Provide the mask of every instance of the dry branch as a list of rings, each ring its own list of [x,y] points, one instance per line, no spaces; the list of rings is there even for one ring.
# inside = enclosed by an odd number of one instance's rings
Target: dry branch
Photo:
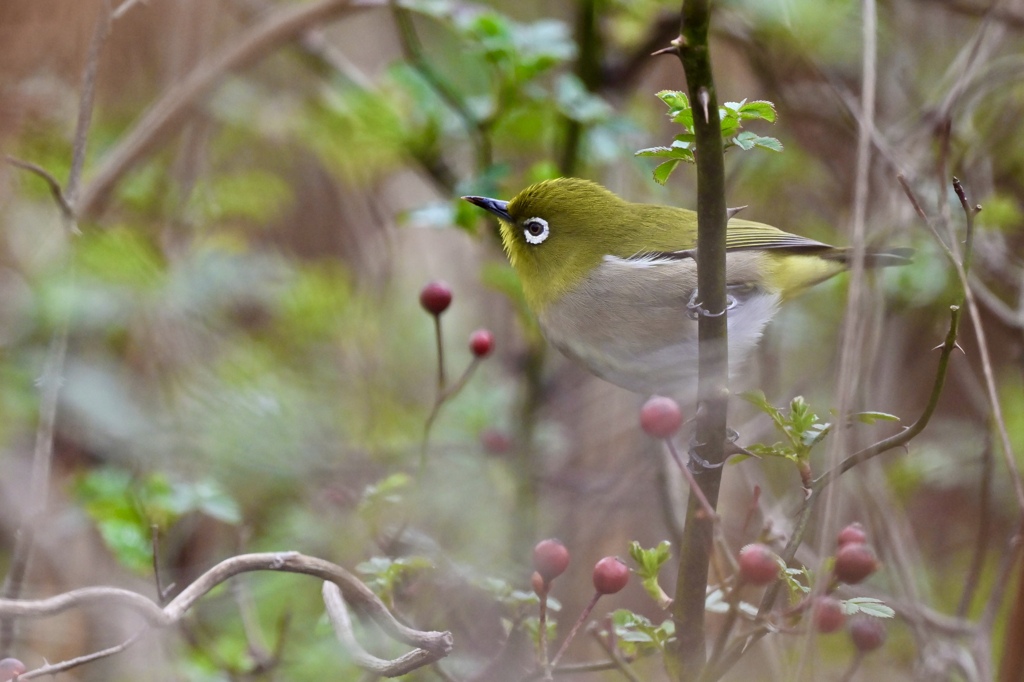
[[[397,620],[378,597],[363,583],[343,568],[325,560],[291,552],[244,554],[226,559],[204,573],[162,608],[150,599],[131,590],[109,587],[95,587],[81,588],[45,599],[34,600],[0,599],[0,616],[37,618],[53,616],[76,607],[101,606],[105,609],[117,606],[133,611],[145,620],[147,627],[164,628],[178,623],[198,600],[220,584],[239,574],[254,571],[270,571],[294,573],[314,576],[334,586],[344,599],[369,618],[390,638],[421,650],[421,655],[414,652],[395,661],[403,661],[404,673],[435,661],[447,655],[452,649],[452,637],[450,632],[421,631],[408,627]],[[109,649],[109,655],[122,651],[138,639],[134,636],[125,643]],[[97,656],[89,655],[75,659],[84,662],[96,660]],[[31,671],[25,675],[37,676],[43,672]],[[408,667],[411,661],[418,661],[416,666]],[[53,672],[54,668],[48,667],[47,672]]]

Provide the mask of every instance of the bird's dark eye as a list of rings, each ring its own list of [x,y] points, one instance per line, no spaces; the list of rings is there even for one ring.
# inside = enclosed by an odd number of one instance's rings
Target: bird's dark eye
[[[545,219],[537,217],[533,217],[525,220],[523,223],[524,236],[527,242],[534,245],[539,244],[546,240],[549,234],[549,225]]]

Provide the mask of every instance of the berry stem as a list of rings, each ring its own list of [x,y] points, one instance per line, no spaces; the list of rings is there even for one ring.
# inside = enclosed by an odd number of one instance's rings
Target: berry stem
[[[539,605],[538,657],[545,680],[551,680],[551,664],[549,658],[547,628],[547,600],[549,584],[544,581],[544,588],[542,593],[538,595],[540,600]]]
[[[456,382],[446,389],[444,385],[444,379],[443,362],[439,361],[439,388],[437,396],[425,423],[421,447],[419,466],[420,475],[425,468],[430,433],[443,404],[457,395],[465,386],[475,371],[480,359],[474,356],[466,369]],[[439,319],[438,320],[438,341],[440,344],[440,330]]]
[[[584,622],[588,620],[590,615],[596,604],[602,595],[600,592],[595,592],[595,594],[589,603],[583,610],[554,657],[551,661],[550,667],[555,667]]]
[[[435,337],[437,349],[438,365],[438,396],[443,395],[446,383],[445,370],[444,353],[442,339],[442,334],[441,317],[438,313],[433,316],[435,327]]]

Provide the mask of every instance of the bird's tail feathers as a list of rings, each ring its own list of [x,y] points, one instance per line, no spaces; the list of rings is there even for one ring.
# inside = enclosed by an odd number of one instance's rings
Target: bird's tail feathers
[[[865,255],[865,266],[870,267],[886,267],[907,265],[913,261],[914,249],[903,247],[879,250],[873,250],[869,248]],[[848,265],[852,259],[853,253],[853,248],[842,248],[826,254],[822,254],[822,257],[831,260],[837,260]]]

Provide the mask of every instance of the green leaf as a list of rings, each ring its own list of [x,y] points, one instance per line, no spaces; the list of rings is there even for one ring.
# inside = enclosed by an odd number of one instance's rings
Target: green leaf
[[[857,597],[842,601],[843,610],[846,615],[852,615],[860,613],[879,618],[893,618],[896,612],[879,599],[867,597]]]
[[[779,410],[770,403],[764,393],[759,390],[741,392],[740,397],[753,405],[771,417],[776,424],[781,424],[784,420],[782,415]]]
[[[634,541],[630,544],[629,554],[639,568],[635,571],[639,577],[645,590],[661,608],[668,608],[672,601],[658,583],[658,576],[661,568],[671,557],[671,544],[667,541],[662,541],[657,547],[650,549],[643,549],[638,542]]]
[[[680,162],[679,158],[670,160],[658,165],[653,172],[653,177],[656,182],[661,185],[665,185],[670,176]]]
[[[681,91],[669,90],[662,90],[655,95],[664,102],[670,109],[681,110],[690,108],[687,94]]]
[[[638,157],[668,157],[672,152],[672,148],[664,146],[658,146],[656,147],[652,147],[639,150],[634,155]]]
[[[777,119],[777,112],[774,104],[768,101],[754,101],[742,103],[738,110],[741,118],[747,120],[764,120],[774,124]]]
[[[743,131],[732,138],[731,142],[745,151],[756,147],[772,151],[783,152],[783,147],[780,141],[773,137],[761,136],[749,131]],[[723,136],[727,136],[726,135],[723,129]]]
[[[861,422],[867,424],[873,424],[879,421],[892,422],[901,422],[900,418],[894,415],[888,413],[873,411],[866,411],[853,414],[852,417]]]
[[[626,654],[635,655],[642,652],[663,651],[668,643],[674,636],[674,624],[670,618],[659,625],[654,625],[648,618],[624,609],[619,609],[612,613],[611,618],[613,630],[617,639],[621,644]]]

